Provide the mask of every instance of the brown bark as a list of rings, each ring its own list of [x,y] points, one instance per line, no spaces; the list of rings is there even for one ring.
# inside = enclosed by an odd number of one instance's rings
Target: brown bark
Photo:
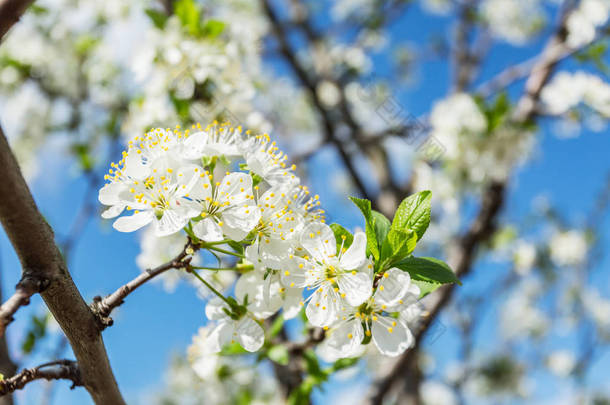
[[[4,375],[5,377],[14,375],[17,369],[17,367],[11,358],[9,352],[8,343],[5,336],[0,336],[0,373]],[[14,403],[12,395],[8,394],[0,397],[0,405],[13,405]],[[0,301],[2,298],[2,283],[0,283]],[[1,272],[0,275],[1,278]]]
[[[6,395],[23,388],[30,382],[40,379],[53,380],[67,379],[73,382],[71,388],[82,385],[80,371],[76,362],[68,360],[58,360],[52,362],[46,363],[30,369],[26,369],[11,377],[0,381],[0,396]]]
[[[8,31],[20,18],[25,11],[33,2],[33,0],[0,0],[0,40]]]
[[[0,184],[0,220],[20,260],[22,267],[22,281],[40,286],[43,299],[69,340],[81,370],[83,383],[97,404],[115,404],[120,405],[125,403],[118,388],[108,360],[97,319],[83,299],[72,280],[61,254],[55,243],[53,232],[38,210],[6,138],[0,128],[0,172],[3,178]]]

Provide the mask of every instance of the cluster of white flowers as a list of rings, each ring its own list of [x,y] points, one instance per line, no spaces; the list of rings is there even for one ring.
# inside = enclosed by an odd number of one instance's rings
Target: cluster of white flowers
[[[262,39],[267,30],[267,26],[256,4],[241,0],[223,1],[206,2],[205,17],[196,23],[211,32],[195,33],[175,14],[168,17],[161,28],[150,21],[143,24],[143,37],[129,62],[129,69],[133,72],[140,96],[131,103],[124,131],[131,136],[141,133],[145,128],[165,122],[181,120],[185,114],[197,120],[211,120],[218,117],[242,121],[245,125],[266,131],[270,130],[270,124],[258,110],[253,107],[253,101],[257,94],[255,90],[265,86],[268,81],[263,73],[262,64],[263,60],[260,54]],[[181,110],[182,106],[189,111]]]
[[[276,381],[268,371],[246,359],[237,356],[225,357],[206,351],[206,340],[212,328],[206,326],[200,328],[189,346],[186,359],[179,357],[173,360],[165,378],[166,383],[162,393],[155,392],[143,402],[153,404],[220,405],[248,403],[256,405],[285,403]]]
[[[602,116],[606,117],[610,117],[610,85],[599,77],[593,74],[580,71],[575,73],[563,72],[558,73],[549,84],[545,86],[541,94],[541,98],[548,112],[555,115],[561,115],[566,113],[577,106],[582,103]]]
[[[545,16],[539,0],[485,0],[481,6],[481,13],[488,24],[490,29],[494,35],[516,45],[520,45],[524,43],[540,30],[544,26]]]
[[[594,40],[597,28],[606,23],[610,15],[610,1],[606,0],[582,0],[577,9],[572,12],[568,17],[566,24],[568,31],[567,42],[570,47],[577,48],[586,45]]]
[[[339,239],[325,222],[318,196],[312,196],[295,173],[295,166],[286,165],[287,157],[266,134],[258,135],[216,122],[204,128],[196,124],[189,130],[157,128],[133,139],[118,163],[112,163],[106,178],[108,182],[99,192],[99,202],[110,207],[101,214],[105,218],[117,218],[112,226],[119,231],[130,232],[148,226],[160,241],[172,238],[184,229],[193,240],[214,251],[228,253],[218,246],[238,242],[244,249],[244,253],[233,252],[253,269],[240,275],[235,286],[235,298],[228,299],[221,294],[208,302],[205,315],[217,324],[206,340],[209,352],[217,352],[234,340],[248,351],[257,351],[263,344],[265,334],[260,322],[282,309],[285,320],[295,317],[303,305],[310,324],[328,330],[322,349],[327,358],[351,357],[358,354],[363,341],[372,341],[382,354],[396,356],[412,345],[413,337],[407,325],[421,291],[411,282],[409,273],[395,268],[373,275],[373,261],[366,256],[367,238],[363,232],[356,232],[349,247],[346,235]],[[148,239],[149,250],[156,249],[155,257],[177,249],[173,238],[169,247],[161,248]],[[146,265],[152,264],[141,256],[139,261]],[[309,294],[304,300],[304,289]]]
[[[520,163],[527,157],[531,147],[532,139],[530,131],[520,128],[515,128],[509,125],[499,125],[491,131],[484,113],[481,108],[470,95],[463,93],[457,93],[436,103],[430,115],[430,122],[432,129],[432,135],[446,148],[443,157],[451,175],[459,181],[465,180],[470,183],[481,184],[488,180],[501,180],[506,178],[510,172],[511,168]],[[511,143],[511,148],[506,147],[507,143]]]

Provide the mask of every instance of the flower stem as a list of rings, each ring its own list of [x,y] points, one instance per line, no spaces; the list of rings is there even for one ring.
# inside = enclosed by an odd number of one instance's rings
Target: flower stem
[[[213,246],[218,245],[225,244],[231,241],[228,239],[223,240],[214,242],[205,242],[205,246]]]
[[[236,252],[234,252],[219,248],[215,246],[205,246],[207,249],[216,251],[222,253],[226,254],[231,255],[242,258],[245,258],[245,256]]]
[[[210,289],[210,290],[225,302],[228,304],[230,308],[234,308],[231,302],[221,293],[217,290],[208,282],[203,278],[194,270],[192,270],[191,273]],[[193,269],[193,267],[190,268]]]
[[[189,266],[193,269],[206,270],[212,270],[216,271],[229,270],[238,271],[237,269],[233,267],[229,268],[220,268],[201,266]]]

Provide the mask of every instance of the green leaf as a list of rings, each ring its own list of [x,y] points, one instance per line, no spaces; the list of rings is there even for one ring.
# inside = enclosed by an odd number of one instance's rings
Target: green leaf
[[[41,339],[46,335],[46,331],[48,319],[51,314],[45,314],[40,316],[33,315],[31,319],[31,323],[29,329],[26,334],[26,337],[22,344],[22,351],[27,354],[32,352],[37,342]]]
[[[428,227],[430,221],[431,201],[431,192],[427,190],[410,196],[403,200],[399,206],[394,217],[391,227],[391,230],[402,231],[406,231],[406,229],[412,229],[417,235],[417,240],[420,240]]]
[[[313,378],[316,383],[326,380],[328,376],[321,367],[318,359],[315,353],[312,349],[307,349],[303,354],[303,358],[305,361],[306,370],[309,375],[309,377]]]
[[[378,246],[382,246],[383,241],[385,241],[391,226],[390,220],[381,213],[377,211],[373,210],[371,212],[375,230],[376,238]]]
[[[270,339],[278,335],[281,331],[284,325],[285,319],[284,321],[283,315],[279,314],[281,315],[277,316],[270,327],[267,332],[268,334],[268,338]]]
[[[230,239],[227,243],[234,251],[238,253],[243,255],[244,253],[244,247],[242,244],[242,243],[231,240]]]
[[[190,101],[185,99],[177,98],[175,92],[171,91],[170,94],[170,98],[179,117],[184,121],[186,121],[190,115]]]
[[[288,351],[285,346],[279,345],[275,345],[270,348],[267,353],[268,357],[273,361],[281,365],[287,365],[289,361],[289,355]]]
[[[241,355],[249,353],[249,352],[244,349],[243,348],[239,343],[235,342],[230,344],[223,347],[219,354],[225,356]]]
[[[367,239],[367,255],[372,254],[375,260],[379,260],[380,254],[379,247],[379,243],[377,240],[377,236],[375,228],[371,206],[371,201],[354,197],[349,197],[352,202],[359,208],[363,215],[365,219],[365,231]]]
[[[434,258],[424,257],[408,257],[395,264],[394,266],[409,273],[412,279],[426,282],[440,284],[457,283],[461,285],[461,283],[454,273],[447,264],[440,260]]]
[[[430,283],[425,281],[417,280],[412,280],[413,284],[417,285],[420,289],[420,294],[419,299],[423,298],[443,285],[444,284],[436,283]]]
[[[353,241],[353,235],[346,229],[342,226],[336,223],[334,223],[329,226],[333,231],[335,236],[337,249],[337,253],[341,252],[341,248],[348,249],[351,245]]]
[[[179,19],[182,25],[187,31],[190,34],[197,37],[200,33],[200,10],[195,1],[196,0],[177,0],[174,4],[174,13]]]
[[[411,254],[415,248],[417,241],[417,235],[413,230],[409,229],[405,231],[391,229],[383,243],[381,254],[381,261],[384,262],[380,265],[386,268],[389,266]]]
[[[332,373],[343,369],[348,368],[354,365],[359,361],[359,360],[358,356],[354,358],[343,358],[338,360],[334,362],[329,371]]]
[[[162,30],[164,28],[168,18],[167,14],[158,10],[152,9],[146,9],[145,12],[148,15],[152,22],[155,27]]]
[[[204,36],[211,38],[215,38],[219,36],[224,31],[225,27],[225,23],[221,21],[217,20],[208,20],[204,25],[202,30]]]

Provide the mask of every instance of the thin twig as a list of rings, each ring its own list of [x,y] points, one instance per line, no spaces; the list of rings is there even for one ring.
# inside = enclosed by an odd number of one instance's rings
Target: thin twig
[[[118,307],[123,303],[125,298],[139,287],[159,275],[171,269],[177,269],[186,267],[190,263],[191,255],[198,247],[192,244],[189,238],[189,240],[181,252],[173,259],[163,264],[152,269],[148,269],[126,284],[120,287],[113,293],[107,296],[103,299],[99,296],[94,297],[91,309],[98,318],[102,328],[112,325],[113,321],[109,316],[114,308]]]
[[[31,296],[42,291],[47,288],[50,282],[47,278],[37,276],[32,273],[24,273],[24,274],[21,280],[17,285],[14,293],[0,308],[0,338],[4,335],[6,327],[14,320],[13,316],[21,307],[29,304]]]
[[[83,383],[78,365],[75,361],[69,360],[57,360],[51,362],[45,363],[30,369],[25,369],[12,377],[0,381],[0,396],[3,396],[14,391],[21,389],[27,384],[38,379],[55,380],[65,379],[72,381],[71,389],[83,385]]]

